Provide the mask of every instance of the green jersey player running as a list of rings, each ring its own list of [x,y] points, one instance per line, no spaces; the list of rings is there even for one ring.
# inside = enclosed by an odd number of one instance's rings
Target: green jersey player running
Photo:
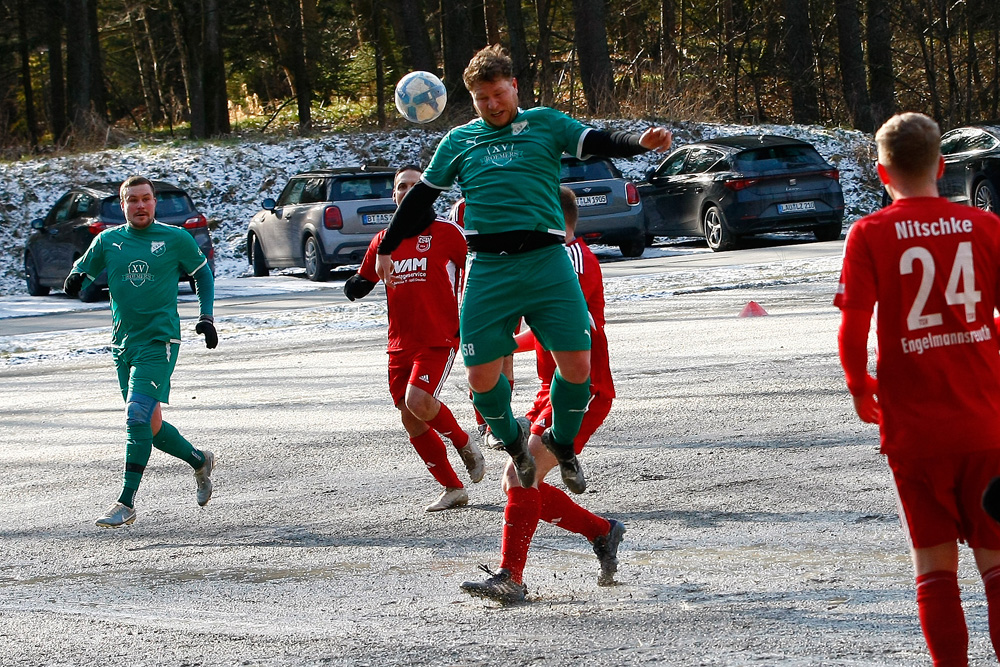
[[[218,341],[213,318],[214,279],[208,263],[192,236],[183,229],[155,221],[156,198],[152,182],[142,176],[132,176],[120,185],[120,201],[127,223],[101,232],[74,265],[63,286],[67,294],[76,295],[84,284],[106,271],[113,319],[113,355],[121,391],[126,403],[126,445],[123,489],[117,502],[95,524],[100,527],[114,528],[135,522],[134,498],[153,447],[185,461],[194,468],[198,505],[205,506],[212,496],[213,452],[195,448],[162,418],[160,403],[168,403],[171,378],[180,345],[180,326],[177,308],[178,281],[185,272],[194,279],[201,314],[195,332],[204,335],[207,348],[216,348]]]
[[[521,486],[509,495],[505,515],[539,514],[534,461],[526,446],[529,425],[516,420],[510,407],[510,383],[502,373],[503,358],[516,349],[512,333],[523,316],[540,342],[551,352],[558,368],[551,383],[552,427],[544,432],[541,440],[559,462],[562,478],[571,492],[582,493],[587,486],[572,445],[590,398],[590,326],[587,307],[574,270],[564,247],[564,221],[559,199],[560,157],[565,153],[576,156],[628,157],[650,150],[665,151],[671,144],[671,132],[655,126],[640,134],[597,131],[550,107],[519,109],[517,82],[512,75],[512,61],[499,46],[490,46],[474,55],[463,75],[478,118],[452,130],[442,139],[419,183],[413,186],[401,203],[379,247],[378,272],[387,285],[392,283],[391,253],[403,239],[418,234],[429,221],[424,214],[441,192],[457,182],[466,201],[464,221],[471,256],[460,319],[461,346],[474,404],[511,457]],[[476,594],[507,601],[509,587],[524,588],[507,570],[503,569]]]

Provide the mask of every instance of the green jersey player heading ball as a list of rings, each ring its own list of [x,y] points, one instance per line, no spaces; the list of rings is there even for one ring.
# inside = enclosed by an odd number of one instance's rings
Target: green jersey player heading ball
[[[106,271],[113,319],[113,355],[122,394],[126,402],[126,444],[123,488],[117,502],[95,522],[98,527],[113,528],[135,522],[134,498],[153,447],[185,461],[195,470],[197,504],[204,506],[212,496],[213,453],[195,448],[170,424],[163,421],[160,404],[169,401],[170,382],[180,345],[180,323],[177,309],[178,281],[184,273],[194,278],[201,313],[195,331],[204,336],[207,348],[216,348],[218,341],[213,318],[214,279],[210,268],[193,237],[183,229],[155,221],[156,198],[153,183],[140,175],[125,179],[120,188],[120,202],[127,223],[101,232],[73,267],[63,286],[68,295],[76,294],[85,283]]]
[[[464,221],[471,258],[460,318],[461,348],[475,405],[512,458],[522,491],[535,485],[535,464],[526,446],[529,428],[515,419],[510,406],[510,383],[502,373],[503,358],[516,348],[512,334],[523,316],[545,348],[552,352],[557,368],[551,387],[552,427],[541,436],[558,461],[563,479],[570,491],[581,493],[587,486],[572,446],[589,400],[590,349],[588,312],[576,275],[564,248],[565,229],[559,198],[560,157],[565,153],[577,156],[629,157],[649,150],[666,151],[671,143],[671,133],[663,127],[652,127],[640,134],[595,130],[556,110],[544,107],[520,109],[511,58],[497,45],[476,52],[462,76],[471,95],[477,119],[451,130],[440,142],[426,171],[401,203],[379,248],[379,274],[388,285],[392,283],[392,265],[389,255],[403,239],[419,233],[429,222],[423,214],[442,191],[457,183],[466,201]],[[538,512],[537,502],[509,494],[507,512]]]

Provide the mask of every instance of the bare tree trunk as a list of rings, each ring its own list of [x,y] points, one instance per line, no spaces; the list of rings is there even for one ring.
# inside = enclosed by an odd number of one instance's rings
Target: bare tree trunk
[[[53,135],[53,140],[56,144],[62,140],[67,128],[66,107],[66,94],[63,65],[62,35],[63,31],[65,8],[63,0],[47,0],[46,4],[48,24],[46,38],[48,46],[48,55],[50,90],[50,123]]]
[[[948,85],[947,126],[954,125],[959,115],[960,94],[955,67],[954,56],[951,42],[952,38],[952,32],[951,17],[948,0],[938,0],[939,22],[942,32],[940,37],[945,51],[945,62]]]
[[[99,38],[99,28],[97,10],[97,0],[87,0],[87,31],[90,42],[90,56],[89,60],[90,72],[90,101],[93,112],[104,122],[107,117],[107,109],[104,79]]]
[[[920,5],[912,8],[913,15],[917,18],[915,26],[924,66],[924,71],[931,103],[933,117],[939,124],[943,122],[943,115],[940,97],[937,85],[937,74],[934,53],[933,37],[928,30],[929,21],[933,21],[933,13],[929,16],[925,9],[930,10],[930,6],[926,8],[922,2]]]
[[[424,16],[423,0],[399,0],[399,13],[402,20],[402,34],[397,34],[397,42],[401,44],[403,52],[403,60],[409,69],[439,73],[431,43],[430,36]]]
[[[552,18],[553,0],[535,0],[536,11],[539,35],[536,56],[538,66],[536,70],[539,74],[539,104],[543,106],[550,106],[554,103],[553,80],[553,69],[551,59],[550,44],[552,28]]]
[[[669,89],[674,90],[678,82],[677,77],[679,73],[679,55],[675,36],[677,31],[676,13],[674,4],[674,0],[662,0],[660,4],[660,63],[665,85],[669,82]]]
[[[510,50],[513,62],[514,76],[518,83],[519,101],[524,108],[535,106],[536,100],[534,89],[534,73],[528,49],[522,9],[520,0],[504,0],[504,6],[510,44]]]
[[[857,0],[836,0],[836,19],[838,30],[838,46],[843,92],[854,127],[863,131],[870,132],[874,130],[866,78],[861,40],[861,30],[857,7]]]
[[[790,85],[793,117],[796,123],[813,124],[819,122],[819,109],[817,99],[815,57],[807,3],[800,0],[784,0],[785,23],[783,37],[787,65],[788,69],[787,74]]]
[[[18,37],[22,84],[25,104],[25,117],[30,145],[33,151],[38,147],[38,140],[37,121],[32,84],[27,26],[28,20],[27,14],[28,8],[25,0],[19,0],[17,6]]]
[[[147,48],[150,55],[150,61],[153,73],[152,78],[157,117],[161,120],[166,118],[172,129],[173,120],[170,116],[170,111],[165,108],[165,100],[163,75],[160,66],[155,43],[153,39],[145,6],[140,4],[138,17],[142,24]]]
[[[225,66],[221,41],[222,18],[219,0],[203,0],[203,16],[202,20],[204,53],[204,73],[203,82],[205,93],[206,130],[209,136],[229,134],[231,130],[229,116]]]
[[[386,124],[385,80],[383,58],[380,4],[379,0],[373,0],[371,10],[371,31],[375,62],[376,74],[376,98],[377,120],[379,127],[384,128]]]
[[[91,87],[91,41],[86,29],[78,29],[88,25],[86,0],[67,0],[67,23],[74,28],[67,30],[66,42],[67,54],[66,79],[67,87],[67,100],[70,124],[79,130],[86,127],[90,117]]]
[[[618,112],[618,104],[614,94],[614,75],[609,53],[605,15],[606,13],[605,0],[573,0],[576,51],[579,55],[581,81],[589,112],[593,114],[612,114]]]
[[[503,10],[501,7],[503,0],[484,0],[484,7],[485,29],[487,44],[496,44],[501,42],[501,36],[503,25]]]
[[[472,51],[475,52],[483,48],[489,44],[486,26],[486,20],[484,0],[466,0],[468,9],[471,32],[472,47]]]
[[[473,32],[467,0],[441,0],[441,30],[442,36],[445,83],[448,93],[448,105],[449,115],[465,115],[472,100],[463,83],[462,76],[473,54]]]
[[[167,0],[168,11],[170,16],[172,29],[179,60],[185,92],[186,109],[183,117],[190,119],[191,115],[193,92],[190,87],[192,79],[190,72],[192,66],[189,59],[179,13],[174,0]]]
[[[868,68],[871,96],[873,126],[877,128],[895,112],[895,100],[894,77],[891,46],[892,40],[891,7],[886,0],[868,0],[867,34],[866,38],[868,50]]]
[[[137,37],[138,33],[133,13],[130,9],[126,8],[127,17],[129,25],[129,34],[136,62],[137,70],[142,91],[147,114],[147,118],[151,126],[157,124],[158,120],[155,116],[157,106],[154,101],[152,90],[147,80],[148,78],[144,64],[140,47],[139,42]]]

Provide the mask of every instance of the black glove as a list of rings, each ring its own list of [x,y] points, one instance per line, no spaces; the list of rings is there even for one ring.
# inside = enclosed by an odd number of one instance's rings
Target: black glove
[[[1000,521],[1000,477],[994,477],[988,485],[982,497],[982,505],[987,514],[996,521]]]
[[[218,335],[214,325],[214,319],[208,315],[201,315],[195,329],[196,333],[205,336],[205,341],[207,349],[215,349],[218,344]]]
[[[346,281],[343,288],[345,296],[351,301],[365,296],[370,293],[376,284],[364,278],[359,274],[355,274]]]
[[[74,297],[78,296],[82,286],[85,276],[83,273],[75,272],[71,272],[66,278],[64,282],[63,289],[67,296]]]

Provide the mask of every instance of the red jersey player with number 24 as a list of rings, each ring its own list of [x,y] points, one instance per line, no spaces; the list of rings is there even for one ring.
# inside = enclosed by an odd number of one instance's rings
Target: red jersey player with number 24
[[[834,304],[842,310],[839,344],[841,360],[858,415],[863,421],[880,424],[881,448],[891,468],[900,503],[900,516],[912,549],[920,623],[935,665],[967,665],[968,635],[957,578],[959,541],[970,545],[984,582],[993,650],[1000,648],[1000,525],[988,517],[980,504],[988,482],[1000,472],[1000,356],[994,314],[1000,289],[1000,220],[995,215],[939,198],[936,183],[944,169],[938,124],[923,114],[905,113],[890,118],[876,134],[879,176],[894,201],[889,206],[856,222],[848,233],[840,282]],[[877,302],[877,380],[867,373],[867,338]]]

